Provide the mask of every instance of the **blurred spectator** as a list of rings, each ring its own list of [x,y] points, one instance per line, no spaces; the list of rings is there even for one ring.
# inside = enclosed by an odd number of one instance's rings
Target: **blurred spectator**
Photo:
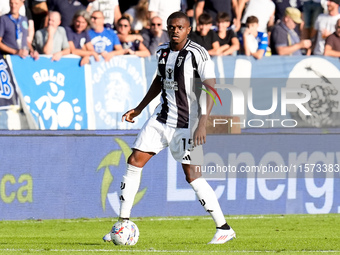
[[[293,7],[299,9],[302,14],[302,18],[303,22],[297,26],[295,28],[296,33],[301,37],[304,25],[304,16],[302,12],[303,6],[303,0],[286,1],[278,0],[273,0],[273,1],[275,5],[275,19],[274,23],[276,24],[284,17],[285,13],[285,9],[288,7]],[[308,38],[303,38],[306,39]]]
[[[51,55],[52,53],[52,61],[59,61],[61,57],[65,55],[70,54],[70,50],[68,41],[65,29],[60,26],[61,22],[61,17],[59,12],[51,11],[48,16],[48,26],[36,32],[35,37],[34,43],[35,47],[40,54],[44,54]]]
[[[91,19],[93,23],[93,29],[89,29],[89,34],[95,51],[103,57],[105,61],[109,61],[113,56],[119,55],[123,55],[124,51],[121,45],[118,37],[114,31],[110,29],[104,27],[104,14],[100,11],[94,11],[91,16]]]
[[[61,15],[61,26],[65,27],[65,28],[71,25],[73,17],[77,11],[84,10],[86,9],[87,4],[87,0],[48,0],[47,2],[49,11],[58,11]]]
[[[163,23],[162,29],[167,30],[167,19],[172,12],[180,11],[181,7],[181,0],[170,0],[172,1],[166,0],[149,0],[149,8],[150,18],[157,16],[161,18]]]
[[[149,3],[148,0],[139,0],[138,4],[128,9],[124,14],[124,15],[128,15],[130,16],[132,21],[131,25],[131,29],[134,33],[138,33],[144,28],[149,28],[149,18],[148,7]]]
[[[288,7],[285,12],[285,16],[283,18],[279,23],[275,25],[272,31],[270,39],[271,51],[273,55],[302,55],[301,49],[309,49],[311,46],[311,41],[308,39],[300,41],[298,34],[294,30],[297,24],[301,24],[302,21],[301,16],[301,12],[297,9],[292,7]]]
[[[105,27],[110,28],[114,28],[112,27],[116,26],[117,22],[122,15],[121,14],[119,6],[118,0],[89,0],[90,3],[89,3],[87,7],[87,11],[91,13],[98,10],[102,12],[105,18],[104,21]]]
[[[145,57],[150,56],[150,52],[149,51],[143,43],[141,37],[141,41],[140,39],[141,35],[129,35],[131,31],[131,27],[130,22],[128,17],[123,16],[123,17],[118,20],[118,36],[122,45],[125,50],[125,54],[136,55],[140,57]]]
[[[233,14],[237,14],[237,7],[238,5],[237,0],[197,0],[196,6],[195,9],[195,17],[197,25],[198,23],[198,19],[200,15],[204,12],[209,14],[213,19],[215,22],[218,11],[219,12],[223,12],[228,13],[229,17],[233,17]],[[237,32],[239,28],[239,24],[235,24],[236,26],[236,30]]]
[[[91,39],[88,33],[88,30],[90,26],[90,17],[89,13],[85,10],[80,10],[74,15],[73,20],[71,26],[65,28],[70,48],[71,53],[82,57],[80,64],[81,66],[90,62],[89,59],[90,56],[94,56],[95,60],[98,61],[100,60],[98,55],[95,51],[93,46],[91,42]]]
[[[340,57],[340,19],[338,19],[336,23],[335,29],[336,29],[334,33],[327,37],[325,44],[325,48],[324,53],[325,56]]]
[[[236,55],[236,53],[239,49],[240,48],[240,44],[235,32],[231,29],[228,29],[230,25],[230,17],[227,13],[223,12],[221,12],[217,14],[216,21],[218,39],[220,46],[218,50],[218,55]]]
[[[218,41],[218,37],[215,31],[211,30],[213,20],[209,13],[202,13],[198,18],[197,30],[193,32],[193,30],[189,35],[190,39],[195,42],[204,47],[208,52],[211,56],[214,56],[219,54],[218,49],[220,48],[220,44]]]
[[[30,41],[28,41],[28,21],[26,17],[19,14],[19,11],[23,4],[23,1],[19,0],[10,0],[10,12],[0,17],[0,50],[2,54],[14,54],[24,58],[30,54],[34,59],[38,59],[39,55],[37,51],[33,50],[33,48]]]
[[[331,34],[335,31],[335,26],[338,19],[340,18],[339,9],[340,0],[328,0],[327,3],[328,14],[320,14],[317,18],[314,27],[315,29],[313,34],[315,34],[315,43],[313,53],[315,55],[323,55],[324,51],[325,39]]]
[[[28,34],[27,39],[29,44],[31,44],[33,40],[35,30],[34,29],[34,23],[31,11],[28,7],[28,2],[24,0],[21,1],[24,3],[21,7],[20,6],[19,13],[20,15],[26,17],[28,21]],[[0,6],[0,16],[6,14],[10,12],[10,1],[8,0],[2,0]]]
[[[243,42],[244,54],[247,56],[252,56],[256,58],[257,59],[261,59],[265,54],[267,49],[268,43],[268,37],[267,33],[261,32],[258,31],[259,21],[257,17],[253,16],[249,16],[246,21],[246,28],[243,34]]]
[[[162,21],[160,17],[156,16],[152,18],[151,19],[151,25],[150,29],[146,29],[142,30],[141,34],[143,38],[143,42],[150,52],[151,55],[154,55],[156,53],[157,47],[161,44],[169,41],[169,37],[167,32],[166,31],[162,29]]]
[[[261,32],[268,32],[274,24],[275,8],[275,4],[270,0],[240,0],[239,3],[239,12],[244,11],[241,22],[241,23],[245,28],[246,21],[249,16],[253,16],[257,17],[259,21],[258,25],[258,31]],[[246,7],[246,2],[248,2],[247,6]]]
[[[321,4],[321,0],[306,0],[308,1],[304,1],[302,9],[304,22],[303,33],[302,37],[305,39],[311,39],[315,34],[313,36],[313,31],[315,22],[319,14],[323,13],[323,8]]]

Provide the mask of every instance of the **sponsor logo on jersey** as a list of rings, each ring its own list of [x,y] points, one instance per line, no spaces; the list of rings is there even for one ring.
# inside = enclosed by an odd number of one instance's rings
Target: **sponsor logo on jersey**
[[[178,91],[178,83],[176,81],[172,81],[164,80],[163,87],[166,90],[171,90]]]

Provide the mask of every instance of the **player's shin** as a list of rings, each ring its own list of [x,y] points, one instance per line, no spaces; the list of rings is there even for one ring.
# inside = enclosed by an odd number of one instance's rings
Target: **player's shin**
[[[132,165],[128,164],[127,165],[127,169],[126,173],[123,177],[123,179],[121,183],[121,194],[120,199],[121,203],[120,212],[120,218],[130,218],[131,211],[133,204],[135,196],[136,195],[140,185],[141,176],[142,170],[143,168],[136,167]]]
[[[224,225],[226,222],[222,211],[219,204],[218,200],[214,191],[204,178],[200,177],[191,182],[190,184],[195,192],[201,204],[207,212],[209,212],[213,219],[216,225],[216,227],[220,227]]]

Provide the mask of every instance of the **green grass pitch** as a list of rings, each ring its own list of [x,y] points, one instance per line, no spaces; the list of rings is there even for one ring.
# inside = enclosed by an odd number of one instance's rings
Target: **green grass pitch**
[[[85,219],[63,220],[37,220],[15,221],[0,221],[0,254],[187,254],[224,254],[228,253],[235,254],[272,254],[276,253],[291,254],[340,254],[340,214],[326,214],[324,215],[273,215],[233,216],[227,217],[228,223],[236,230],[237,239],[221,245],[206,245],[215,233],[214,224],[211,218],[207,216],[201,217],[193,217],[131,218],[139,226],[140,236],[138,243],[134,246],[116,246],[111,243],[104,243],[101,238],[113,225],[116,219]]]

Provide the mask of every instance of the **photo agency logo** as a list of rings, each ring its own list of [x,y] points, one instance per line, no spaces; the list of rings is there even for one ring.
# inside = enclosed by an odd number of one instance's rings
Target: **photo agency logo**
[[[217,105],[217,103],[215,97],[209,90],[211,90],[216,96],[218,98],[221,105],[222,107],[222,101],[219,95],[215,89],[211,86],[207,84],[203,83],[203,86],[207,87],[205,88],[207,89],[201,88],[200,89],[204,91],[211,97],[214,102],[215,105]]]
[[[213,87],[203,83],[205,88],[200,89],[209,95],[201,97],[202,115],[206,113],[206,107],[203,106],[207,103],[202,98],[209,96],[213,99],[215,105],[210,116],[215,117],[212,124],[214,128],[220,125],[238,126],[242,128],[251,127],[257,128],[266,127],[280,127],[291,128],[299,126],[299,120],[304,119],[313,118],[310,108],[312,95],[308,87],[304,85],[307,81],[297,80],[294,82],[300,86],[285,86],[288,80],[280,79],[234,79],[235,84],[218,83]],[[217,104],[216,99],[220,101],[220,105]],[[237,120],[229,117],[239,117]]]

